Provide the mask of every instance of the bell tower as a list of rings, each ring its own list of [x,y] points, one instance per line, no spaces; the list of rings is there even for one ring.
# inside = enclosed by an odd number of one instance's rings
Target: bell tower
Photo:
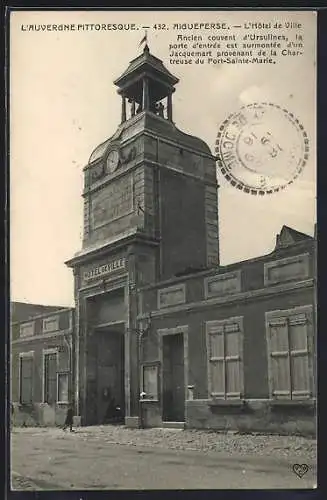
[[[122,96],[122,110],[121,119],[123,124],[127,120],[126,108],[126,101],[131,105],[130,118],[143,111],[151,112],[159,116],[164,117],[164,111],[166,111],[166,118],[172,123],[172,95],[175,91],[174,85],[180,81],[164,67],[161,60],[155,57],[150,52],[147,43],[143,50],[143,54],[132,61],[126,71],[118,78],[113,83],[119,87],[118,93]]]
[[[205,142],[178,129],[173,121],[173,96],[178,79],[166,69],[162,61],[150,53],[149,46],[145,45],[142,53],[130,62],[126,70],[114,82],[121,97],[121,119],[117,131],[94,150],[85,169],[83,252],[102,244],[108,246],[111,240],[123,242],[127,236],[130,242],[132,236],[143,243],[138,276],[141,284],[170,278],[185,272],[216,266],[219,262],[217,186],[215,160]]]
[[[142,229],[146,235],[154,237],[158,249],[154,252],[156,264],[155,280],[162,280],[181,274],[218,265],[219,261],[218,214],[217,187],[215,160],[212,155],[209,148],[202,140],[184,133],[176,127],[173,121],[173,95],[179,80],[164,66],[163,62],[152,54],[146,44],[141,55],[131,61],[127,69],[114,82],[122,99],[121,114],[121,126],[125,129],[130,141],[134,140],[134,146],[142,159],[143,196],[136,201],[138,213],[142,220]]]
[[[173,97],[178,80],[164,65],[162,61],[150,53],[149,46],[145,45],[143,52],[130,62],[126,70],[114,82],[121,99],[121,114],[119,126],[110,137],[94,149],[84,170],[84,226],[82,248],[66,264],[74,269],[76,312],[76,386],[75,390],[76,412],[81,415],[84,423],[99,421],[104,409],[103,395],[108,392],[109,378],[120,380],[116,399],[125,401],[124,408],[125,421],[128,426],[137,418],[139,399],[137,319],[141,307],[138,301],[138,290],[144,286],[219,265],[217,184],[215,160],[205,142],[178,129],[173,120]],[[124,338],[124,347],[115,341],[117,355],[109,357],[114,340]]]

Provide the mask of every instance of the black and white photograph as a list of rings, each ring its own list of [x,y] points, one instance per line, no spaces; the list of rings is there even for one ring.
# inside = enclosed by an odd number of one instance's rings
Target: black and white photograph
[[[10,477],[12,491],[317,489],[317,295],[316,148],[317,13],[313,11],[248,11],[34,10],[22,9],[10,12],[9,118],[10,122],[10,341],[9,391]]]

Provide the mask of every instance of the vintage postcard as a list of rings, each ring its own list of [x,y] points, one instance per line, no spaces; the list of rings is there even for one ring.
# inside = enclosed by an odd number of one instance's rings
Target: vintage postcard
[[[312,11],[19,11],[10,13],[10,133],[11,353],[10,376],[11,489],[18,490],[298,489],[317,488],[316,469],[316,85],[317,14]]]

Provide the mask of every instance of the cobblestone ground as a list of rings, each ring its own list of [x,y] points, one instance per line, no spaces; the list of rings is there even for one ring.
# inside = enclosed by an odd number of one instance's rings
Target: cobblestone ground
[[[204,451],[226,452],[230,454],[241,455],[269,456],[300,457],[306,456],[309,460],[316,460],[316,440],[297,436],[287,436],[254,434],[241,434],[233,432],[222,433],[198,430],[187,430],[156,428],[148,429],[129,429],[122,426],[99,426],[95,427],[82,427],[77,430],[80,438],[86,440],[91,437],[108,443],[135,446],[157,447],[170,449]]]
[[[223,433],[192,430],[164,429],[160,428],[146,429],[130,429],[120,426],[78,427],[73,433],[57,428],[14,428],[12,432],[12,488],[18,490],[53,489],[117,489],[122,488],[143,489],[188,488],[192,489],[205,488],[311,488],[315,485],[316,440],[302,437],[254,434]],[[293,464],[308,464],[309,472],[300,480],[292,470]]]
[[[34,483],[29,479],[19,475],[17,473],[13,473],[12,476],[12,480],[11,482],[13,491],[14,490],[22,490],[33,491],[37,489],[38,489],[37,485]]]

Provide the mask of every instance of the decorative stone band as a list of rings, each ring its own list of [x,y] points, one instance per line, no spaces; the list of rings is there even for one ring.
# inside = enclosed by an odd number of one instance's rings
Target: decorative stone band
[[[60,331],[56,331],[48,333],[44,333],[36,335],[20,338],[11,341],[13,345],[18,344],[25,343],[34,342],[38,340],[43,340],[57,338],[63,336],[63,337],[68,336],[72,334],[72,330],[71,328],[69,329],[62,330]]]
[[[189,312],[209,308],[215,305],[227,304],[228,303],[232,304],[240,301],[251,300],[258,300],[275,295],[306,288],[313,288],[314,284],[314,279],[309,279],[298,282],[292,282],[275,285],[260,289],[237,293],[229,294],[221,296],[208,298],[197,302],[181,303],[159,310],[151,312],[151,317],[159,317],[159,316],[182,312]],[[137,319],[139,320],[143,319],[143,315],[140,314]]]

